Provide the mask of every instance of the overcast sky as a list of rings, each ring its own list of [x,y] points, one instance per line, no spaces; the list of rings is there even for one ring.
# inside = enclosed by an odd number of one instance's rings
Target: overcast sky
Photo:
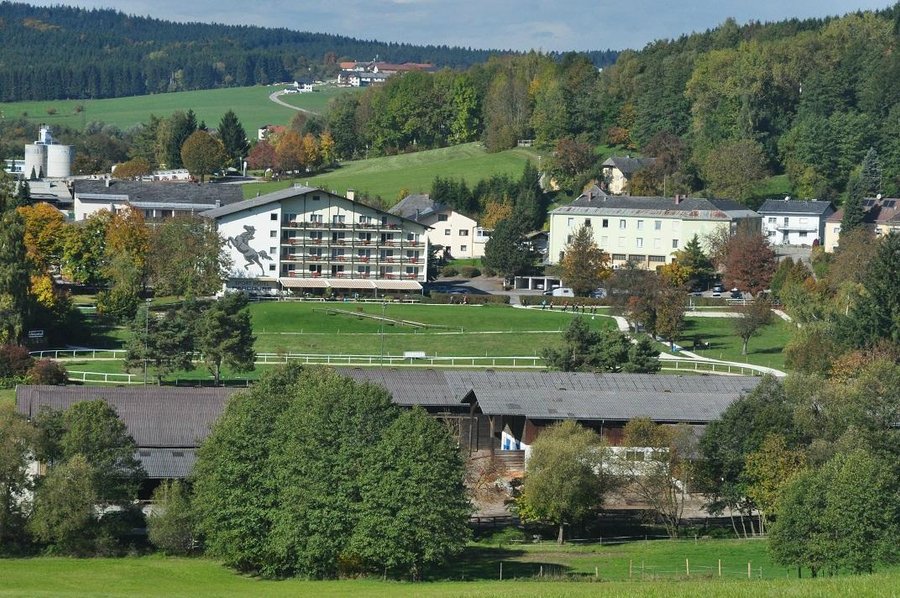
[[[87,7],[106,7],[137,15],[177,21],[195,21],[282,27],[296,30],[329,33],[382,41],[441,44],[501,49],[584,50],[640,48],[650,41],[714,27],[730,16],[742,23],[751,20],[767,21],[843,14],[860,9],[883,8],[892,4],[892,0],[523,0],[246,0],[125,0],[111,1],[31,0],[31,4],[46,5],[66,4]]]

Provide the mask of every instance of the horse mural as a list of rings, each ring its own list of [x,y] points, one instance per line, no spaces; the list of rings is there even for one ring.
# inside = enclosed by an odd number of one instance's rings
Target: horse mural
[[[248,225],[243,225],[245,232],[233,237],[227,237],[225,242],[241,253],[246,261],[245,268],[249,267],[252,263],[260,267],[261,274],[265,276],[265,269],[261,260],[267,260],[271,261],[272,258],[264,251],[256,251],[249,245],[249,241],[254,239],[255,231],[255,227]]]

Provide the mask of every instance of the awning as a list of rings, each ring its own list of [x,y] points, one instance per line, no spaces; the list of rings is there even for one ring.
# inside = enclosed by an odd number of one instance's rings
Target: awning
[[[371,280],[365,279],[327,279],[326,281],[329,287],[336,289],[374,289],[375,285]]]
[[[412,280],[375,280],[374,283],[376,288],[380,290],[398,290],[421,291],[423,287],[419,282]]]
[[[325,279],[319,278],[280,278],[279,281],[285,288],[326,288],[328,285]]]

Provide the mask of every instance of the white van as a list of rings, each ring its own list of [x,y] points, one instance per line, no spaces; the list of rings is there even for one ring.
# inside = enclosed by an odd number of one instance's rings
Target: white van
[[[544,295],[548,295],[556,297],[575,297],[573,289],[568,287],[556,287],[549,291],[544,292]]]

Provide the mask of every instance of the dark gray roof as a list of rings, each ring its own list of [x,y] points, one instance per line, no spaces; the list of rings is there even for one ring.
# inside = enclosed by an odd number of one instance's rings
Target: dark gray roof
[[[166,449],[151,448],[147,449],[139,449],[137,455],[149,479],[182,479],[189,476],[197,458],[197,450],[192,448]]]
[[[404,198],[389,210],[390,213],[409,219],[418,221],[421,218],[439,212],[449,210],[448,207],[438,202],[431,200],[429,194],[412,194]]]
[[[43,406],[56,410],[64,410],[75,403],[89,400],[102,399],[113,407],[140,448],[156,447],[161,448],[172,447],[195,448],[206,437],[211,426],[223,411],[226,401],[237,390],[225,388],[200,388],[157,386],[111,387],[73,386],[31,386],[21,385],[16,388],[16,400],[17,410],[28,418],[34,417]]]
[[[627,156],[615,156],[609,158],[603,162],[602,166],[615,168],[621,171],[624,175],[628,176],[655,162],[655,158],[643,158]]]
[[[240,186],[209,183],[199,184],[191,183],[155,182],[131,181],[111,179],[107,188],[105,180],[78,179],[74,183],[74,192],[77,197],[85,196],[90,199],[110,201],[125,201],[138,207],[144,204],[157,204],[174,205],[187,204],[215,208],[217,204],[225,206],[239,202],[244,198]]]
[[[814,200],[810,201],[785,200],[767,199],[757,211],[759,214],[796,214],[823,215],[834,209],[829,201],[818,201]]]
[[[624,421],[637,417],[647,417],[658,422],[704,423],[717,419],[730,404],[755,387],[761,379],[752,377],[677,376],[640,374],[607,374],[573,373],[532,374],[521,372],[458,372],[449,374],[463,376],[476,387],[475,396],[480,411],[489,415],[520,415],[535,419],[566,419]]]
[[[371,382],[385,387],[391,394],[395,403],[405,406],[420,405],[424,407],[438,407],[460,409],[464,399],[472,389],[464,385],[455,384],[448,380],[446,371],[430,369],[410,368],[406,369],[394,368],[335,368],[338,373],[351,377],[358,381]]]
[[[677,204],[674,198],[660,197],[619,196],[602,194],[584,193],[570,204],[555,209],[552,213],[567,213],[587,215],[595,214],[600,216],[635,215],[669,217],[676,217],[684,219],[729,220],[736,218],[758,217],[759,215],[736,201],[725,199],[685,198]]]

